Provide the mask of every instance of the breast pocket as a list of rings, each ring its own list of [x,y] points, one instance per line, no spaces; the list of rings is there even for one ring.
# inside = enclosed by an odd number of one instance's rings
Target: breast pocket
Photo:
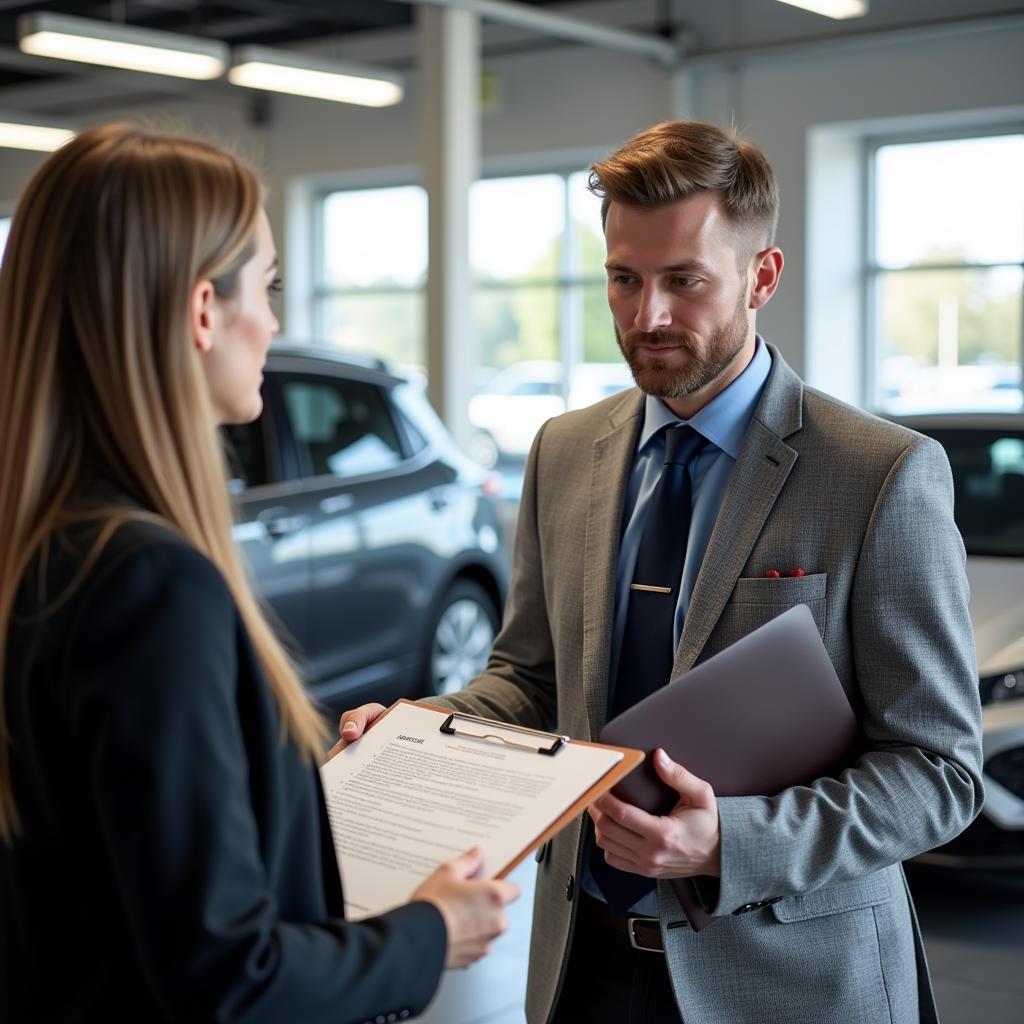
[[[800,577],[786,577],[775,579],[759,577],[738,579],[732,594],[724,609],[715,632],[716,649],[720,649],[748,634],[794,606],[802,603],[808,605],[820,634],[825,635],[827,573],[816,573]]]

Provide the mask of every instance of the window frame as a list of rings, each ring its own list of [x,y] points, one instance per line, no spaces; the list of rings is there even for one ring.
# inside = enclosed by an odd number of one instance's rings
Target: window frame
[[[585,287],[606,286],[606,277],[572,272],[574,253],[569,179],[575,174],[586,172],[590,164],[606,155],[602,149],[583,149],[547,154],[497,158],[483,161],[477,180],[556,175],[563,179],[565,222],[559,270],[557,277],[483,283],[473,280],[473,299],[482,292],[498,293],[519,288],[549,288],[557,290],[559,311],[557,344],[558,358],[563,368],[562,398],[568,398],[572,367],[583,361],[582,315],[577,315]],[[311,211],[312,285],[310,292],[311,322],[315,337],[325,338],[325,311],[327,302],[349,295],[422,295],[425,300],[426,285],[379,288],[330,288],[325,283],[325,227],[324,206],[328,196],[335,193],[415,186],[423,188],[415,168],[404,167],[362,172],[333,179],[319,179],[310,194]]]
[[[878,185],[876,158],[880,149],[892,146],[992,138],[1010,135],[1024,135],[1024,120],[951,126],[943,129],[921,130],[865,136],[862,142],[863,154],[864,210],[862,248],[861,310],[863,327],[862,348],[862,375],[865,407],[885,415],[900,415],[900,411],[887,410],[880,386],[882,348],[879,324],[880,308],[878,297],[880,280],[886,275],[930,271],[981,271],[1004,267],[1024,269],[1024,261],[984,263],[916,263],[901,267],[883,267],[877,259]],[[1021,313],[1017,343],[1017,359],[1024,388],[1024,277],[1021,279]]]

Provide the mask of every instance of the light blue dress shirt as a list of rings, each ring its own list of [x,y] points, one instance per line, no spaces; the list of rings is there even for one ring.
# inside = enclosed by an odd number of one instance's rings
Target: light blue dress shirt
[[[771,354],[758,335],[754,356],[738,378],[689,420],[681,420],[658,398],[647,396],[633,464],[627,484],[624,506],[625,526],[618,557],[609,690],[615,682],[632,578],[649,501],[661,475],[665,456],[665,438],[660,428],[686,423],[709,441],[688,467],[692,484],[692,515],[671,643],[674,657],[692,592],[737,458],[752,417],[771,368]],[[647,916],[657,916],[657,894],[651,893],[638,902],[631,912]],[[602,898],[585,862],[582,887],[591,895]]]

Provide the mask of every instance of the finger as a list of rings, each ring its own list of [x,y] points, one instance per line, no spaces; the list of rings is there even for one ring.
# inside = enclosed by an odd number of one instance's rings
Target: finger
[[[382,704],[371,703],[352,710],[346,711],[341,717],[339,725],[339,732],[343,740],[350,742],[362,736],[368,726],[385,710]]]
[[[694,807],[711,808],[716,803],[713,790],[709,783],[690,772],[686,768],[671,760],[665,751],[660,748],[655,753],[654,760],[655,768],[660,778],[679,793],[682,802]]]
[[[607,835],[598,835],[596,839],[596,845],[606,854],[610,854],[617,857],[638,862],[642,853],[642,849],[628,842],[624,842],[619,838]]]
[[[657,832],[659,819],[640,808],[620,800],[607,793],[595,804],[602,817],[595,819],[595,826],[607,828],[614,824],[635,833],[637,837],[649,836]]]
[[[650,843],[650,838],[618,823],[606,816],[595,827],[595,838],[603,850],[608,842],[615,843],[623,847],[634,849],[642,848]]]
[[[446,866],[458,879],[470,879],[479,871],[483,864],[483,851],[479,845],[475,845],[459,856],[447,862]]]
[[[507,905],[519,898],[520,894],[520,889],[515,883],[505,880],[499,879],[494,882],[496,892],[502,905]]]
[[[610,866],[627,873],[650,877],[638,861],[627,852],[611,851],[604,851],[605,860]]]

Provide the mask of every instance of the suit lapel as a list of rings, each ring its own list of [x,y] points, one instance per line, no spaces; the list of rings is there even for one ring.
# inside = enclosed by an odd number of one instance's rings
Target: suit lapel
[[[582,680],[591,739],[596,737],[606,718],[617,565],[624,498],[639,429],[642,422],[643,395],[635,390],[610,416],[611,431],[595,440],[592,449],[590,488],[587,500],[584,555]]]
[[[693,666],[719,619],[774,504],[797,458],[797,452],[782,440],[801,427],[803,385],[774,347],[769,346],[773,359],[773,366],[750,424],[734,469],[694,587],[676,654],[672,676],[677,676]]]

